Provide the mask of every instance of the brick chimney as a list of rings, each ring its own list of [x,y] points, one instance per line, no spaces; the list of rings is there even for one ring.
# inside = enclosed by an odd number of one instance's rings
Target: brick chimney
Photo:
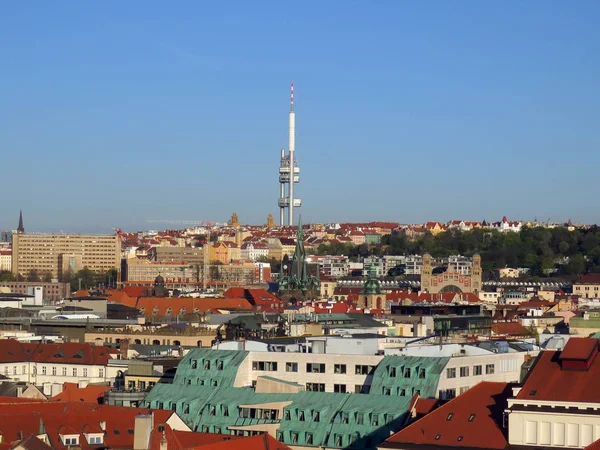
[[[120,354],[120,359],[124,360],[128,359],[129,339],[121,339],[119,344]]]

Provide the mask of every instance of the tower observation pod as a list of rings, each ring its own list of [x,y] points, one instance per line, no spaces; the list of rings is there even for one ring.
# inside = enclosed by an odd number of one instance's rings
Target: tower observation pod
[[[295,123],[294,100],[294,85],[292,82],[291,87],[290,103],[289,122],[289,132],[288,153],[286,154],[285,149],[281,149],[281,156],[279,172],[280,193],[278,203],[280,210],[280,224],[282,227],[285,223],[285,211],[287,208],[288,214],[288,225],[293,225],[293,220],[294,208],[301,207],[302,200],[294,197],[294,185],[300,181],[299,175],[300,171],[297,160],[295,158]]]

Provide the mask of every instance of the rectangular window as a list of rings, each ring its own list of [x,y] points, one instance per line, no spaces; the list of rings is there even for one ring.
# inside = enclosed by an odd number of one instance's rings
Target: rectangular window
[[[325,384],[323,383],[307,383],[306,386],[306,390],[309,391],[320,392],[324,392],[325,390]]]
[[[396,367],[389,367],[389,376],[392,377],[396,377]]]
[[[68,368],[64,367],[62,369],[62,376],[67,376],[67,369]]]
[[[339,393],[345,393],[347,392],[345,384],[334,384],[334,392]]]
[[[83,368],[83,376],[86,377],[88,376],[88,370],[87,368]]]
[[[99,370],[99,377],[102,378],[104,377],[104,370],[105,369],[101,368]]]
[[[486,374],[494,374],[495,372],[495,365],[493,364],[487,364],[486,367]]]
[[[418,378],[421,379],[425,379],[426,377],[426,372],[425,368],[420,368],[418,371]]]
[[[345,374],[347,373],[346,368],[346,364],[335,364],[334,367],[334,373],[337,374]]]
[[[72,371],[73,377],[77,377],[78,373],[78,372],[77,368],[73,368]]]
[[[373,371],[375,370],[375,366],[361,365],[355,365],[355,374],[358,375],[368,375]]]
[[[191,367],[192,369],[196,369],[197,367],[197,360],[191,360]]]
[[[446,372],[446,376],[448,379],[452,378],[456,378],[456,368],[447,368]]]
[[[411,369],[412,368],[409,367],[405,368],[404,374],[404,378],[410,378],[411,376]]]
[[[286,372],[298,372],[298,363],[294,362],[287,362],[286,365]]]
[[[51,371],[53,376],[55,376],[57,371],[56,372],[56,367],[53,366]]]
[[[252,366],[253,370],[262,371],[277,371],[277,362],[265,361],[253,361]]]
[[[46,366],[42,366],[42,375],[46,375],[47,374],[46,371],[46,369],[47,371]]]
[[[456,397],[456,389],[446,389],[445,393],[444,394],[442,398],[447,400],[452,399]]]
[[[307,433],[306,436],[306,444],[308,445],[312,445],[313,443],[313,433]]]
[[[477,365],[472,369],[474,369],[473,372],[475,376],[477,376],[482,375],[483,371],[482,372],[482,367],[481,365]]]
[[[469,367],[467,366],[462,366],[464,367],[460,367],[460,377],[468,377],[469,375]]]
[[[325,373],[325,364],[321,363],[307,363],[306,365],[306,369],[307,373]]]
[[[460,394],[462,394],[468,390],[469,388],[468,386],[464,386],[460,388]]]

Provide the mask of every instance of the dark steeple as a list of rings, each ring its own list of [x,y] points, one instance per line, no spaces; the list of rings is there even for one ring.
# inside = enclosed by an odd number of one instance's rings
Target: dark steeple
[[[21,233],[20,234],[24,233],[24,228],[23,221],[22,210],[20,210],[19,222],[17,230],[17,233]]]

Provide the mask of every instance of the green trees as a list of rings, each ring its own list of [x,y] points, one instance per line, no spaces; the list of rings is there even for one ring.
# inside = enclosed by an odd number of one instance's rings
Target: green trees
[[[0,271],[0,281],[3,282],[8,282],[15,281],[15,277],[13,273],[11,271],[3,270],[4,271]]]

